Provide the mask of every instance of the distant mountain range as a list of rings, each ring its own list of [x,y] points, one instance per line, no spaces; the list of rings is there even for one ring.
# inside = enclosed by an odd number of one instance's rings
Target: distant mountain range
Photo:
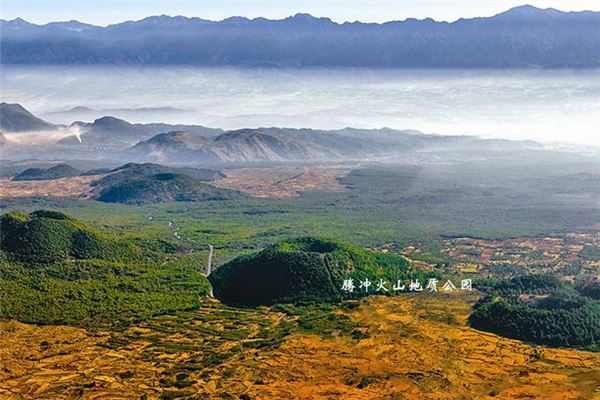
[[[563,12],[559,10],[520,6],[492,17],[461,19],[452,23],[410,19],[379,24],[358,22],[338,24],[327,18],[316,18],[305,13],[281,20],[234,17],[217,22],[197,18],[158,16],[101,27],[73,21],[35,25],[20,19],[1,21],[1,56],[3,64],[115,64],[233,66],[262,66],[307,67],[319,66],[354,67],[451,68],[600,67],[600,12]]]
[[[1,103],[2,125],[0,130],[23,139],[14,141],[5,138],[4,148],[11,146],[11,150],[4,153],[11,155],[34,151],[39,153],[28,155],[84,159],[108,159],[183,165],[189,165],[237,162],[355,160],[406,156],[420,151],[471,152],[476,155],[481,152],[508,151],[541,148],[540,144],[533,142],[498,140],[486,140],[472,136],[452,136],[430,135],[408,130],[378,129],[358,129],[348,128],[336,130],[301,129],[272,127],[268,128],[251,128],[229,131],[195,125],[176,125],[159,123],[143,124],[134,124],[107,115],[90,123],[77,121],[68,126],[49,124],[29,112],[19,104]],[[40,148],[28,143],[23,133],[33,131],[51,140]]]
[[[40,117],[48,119],[52,122],[78,121],[85,121],[94,120],[109,115],[118,118],[128,120],[156,120],[156,118],[165,118],[176,121],[189,118],[193,116],[197,113],[195,110],[172,107],[153,107],[121,108],[95,109],[89,107],[81,106],[77,106],[69,109],[44,113]]]
[[[106,116],[97,119],[90,123],[77,121],[71,124],[69,128],[79,133],[78,137],[67,136],[58,143],[65,144],[83,144],[86,146],[99,146],[105,148],[120,148],[134,144],[142,140],[146,140],[154,135],[168,131],[179,130],[184,130],[193,134],[213,136],[223,132],[221,129],[215,129],[197,125],[190,125],[155,123],[142,124],[132,123],[110,116]]]
[[[196,135],[186,132],[170,132],[157,135],[148,140],[139,143],[126,152],[133,160],[165,162],[167,163],[180,162],[190,163],[206,161],[211,162],[307,160],[333,158],[338,155],[332,149],[316,145],[310,141],[298,140],[290,129],[244,129],[223,133],[214,138]]]

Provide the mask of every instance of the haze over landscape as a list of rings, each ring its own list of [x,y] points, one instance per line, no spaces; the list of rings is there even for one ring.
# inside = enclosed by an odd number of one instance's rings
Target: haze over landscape
[[[429,133],[478,135],[484,137],[554,141],[600,146],[596,128],[600,122],[600,74],[597,70],[575,71],[568,70],[498,71],[475,70],[279,69],[262,69],[170,67],[92,67],[70,66],[32,67],[3,66],[2,78],[3,94],[7,100],[21,104],[36,114],[54,123],[69,124],[77,120],[90,121],[108,114],[134,122],[160,122],[194,124],[226,129],[267,126],[323,129],[356,128],[377,128],[414,129]],[[54,76],[67,76],[60,85],[54,85]]]

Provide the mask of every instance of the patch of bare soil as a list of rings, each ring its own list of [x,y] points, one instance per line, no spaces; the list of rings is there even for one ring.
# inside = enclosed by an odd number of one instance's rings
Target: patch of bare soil
[[[338,178],[345,176],[352,170],[347,166],[291,166],[229,169],[225,171],[226,177],[211,183],[218,187],[237,190],[258,197],[268,197],[279,198],[296,196],[303,192],[341,192],[345,190],[344,186],[339,183]]]
[[[89,198],[92,194],[92,189],[90,183],[101,178],[101,176],[95,175],[93,176],[81,176],[48,180],[14,181],[8,178],[0,179],[0,198],[28,197],[33,196],[70,197],[77,198]]]
[[[160,399],[173,398],[196,399],[444,399],[600,399],[600,354],[566,349],[557,349],[533,346],[469,328],[465,323],[471,306],[479,297],[475,294],[439,294],[403,295],[396,297],[370,297],[353,310],[343,311],[361,325],[362,338],[339,337],[325,338],[312,334],[295,332],[278,345],[277,327],[286,319],[280,314],[257,310],[240,310],[213,306],[175,316],[158,317],[122,332],[95,331],[59,326],[35,326],[12,322],[0,322],[0,399]]]

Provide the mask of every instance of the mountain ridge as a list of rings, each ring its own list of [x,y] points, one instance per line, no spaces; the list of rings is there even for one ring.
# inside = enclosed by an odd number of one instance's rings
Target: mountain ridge
[[[565,12],[550,8],[542,9],[531,6],[520,6],[490,17],[462,18],[452,22],[436,21],[430,18],[375,23],[351,22],[337,23],[326,17],[314,17],[309,14],[298,14],[282,19],[233,17],[218,21],[182,16],[152,16],[136,21],[127,21],[102,27],[86,25],[77,21],[57,24],[35,25],[20,19],[1,22],[2,36],[2,62],[6,64],[108,64],[229,66],[329,67],[466,68],[527,68],[533,67],[556,68],[583,68],[600,66],[600,12],[590,11]]]
[[[0,18],[0,22],[10,24],[16,27],[20,26],[55,27],[66,29],[77,27],[95,28],[104,29],[125,24],[162,21],[191,21],[216,24],[226,22],[234,23],[258,21],[263,22],[278,22],[292,20],[302,20],[306,21],[317,20],[337,25],[349,25],[353,24],[372,25],[381,25],[417,21],[430,21],[443,24],[452,24],[462,21],[486,19],[502,16],[535,16],[541,14],[560,14],[579,15],[600,14],[600,11],[587,10],[571,11],[563,11],[553,7],[538,7],[528,4],[523,4],[489,16],[467,17],[461,17],[451,21],[445,20],[439,20],[429,17],[422,18],[408,17],[401,19],[392,19],[381,22],[371,22],[356,20],[348,20],[337,22],[328,17],[322,16],[317,16],[304,12],[300,12],[281,18],[273,18],[257,17],[251,18],[243,16],[232,16],[221,19],[209,19],[192,16],[162,14],[158,15],[152,15],[136,20],[130,20],[104,25],[97,25],[73,19],[66,21],[53,21],[39,24],[30,22],[20,17],[10,20]]]
[[[48,131],[48,142],[36,156],[49,157],[62,156],[98,159],[105,158],[142,162],[154,162],[178,165],[189,165],[206,163],[310,161],[378,159],[382,157],[386,159],[418,155],[422,153],[442,151],[448,153],[465,152],[476,155],[480,152],[500,152],[542,149],[544,145],[531,141],[516,141],[497,139],[483,139],[476,136],[454,136],[427,134],[412,130],[346,128],[334,130],[303,128],[270,127],[246,128],[226,131],[216,128],[209,128],[199,125],[176,125],[161,123],[138,124],[106,115],[89,123],[77,121],[68,126],[60,125]],[[11,147],[11,154],[36,152],[35,143],[28,144],[27,140],[11,142],[5,138],[0,144]],[[17,105],[33,119],[38,119],[22,107]]]

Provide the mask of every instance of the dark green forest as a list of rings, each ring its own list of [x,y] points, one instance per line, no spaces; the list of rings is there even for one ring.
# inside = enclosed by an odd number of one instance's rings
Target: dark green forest
[[[528,275],[513,278],[509,280],[495,280],[481,283],[480,289],[488,294],[477,302],[469,319],[470,324],[475,328],[492,332],[508,337],[538,344],[554,346],[575,347],[590,350],[600,350],[600,301],[587,296],[587,291],[580,291],[569,283],[551,275]]]

